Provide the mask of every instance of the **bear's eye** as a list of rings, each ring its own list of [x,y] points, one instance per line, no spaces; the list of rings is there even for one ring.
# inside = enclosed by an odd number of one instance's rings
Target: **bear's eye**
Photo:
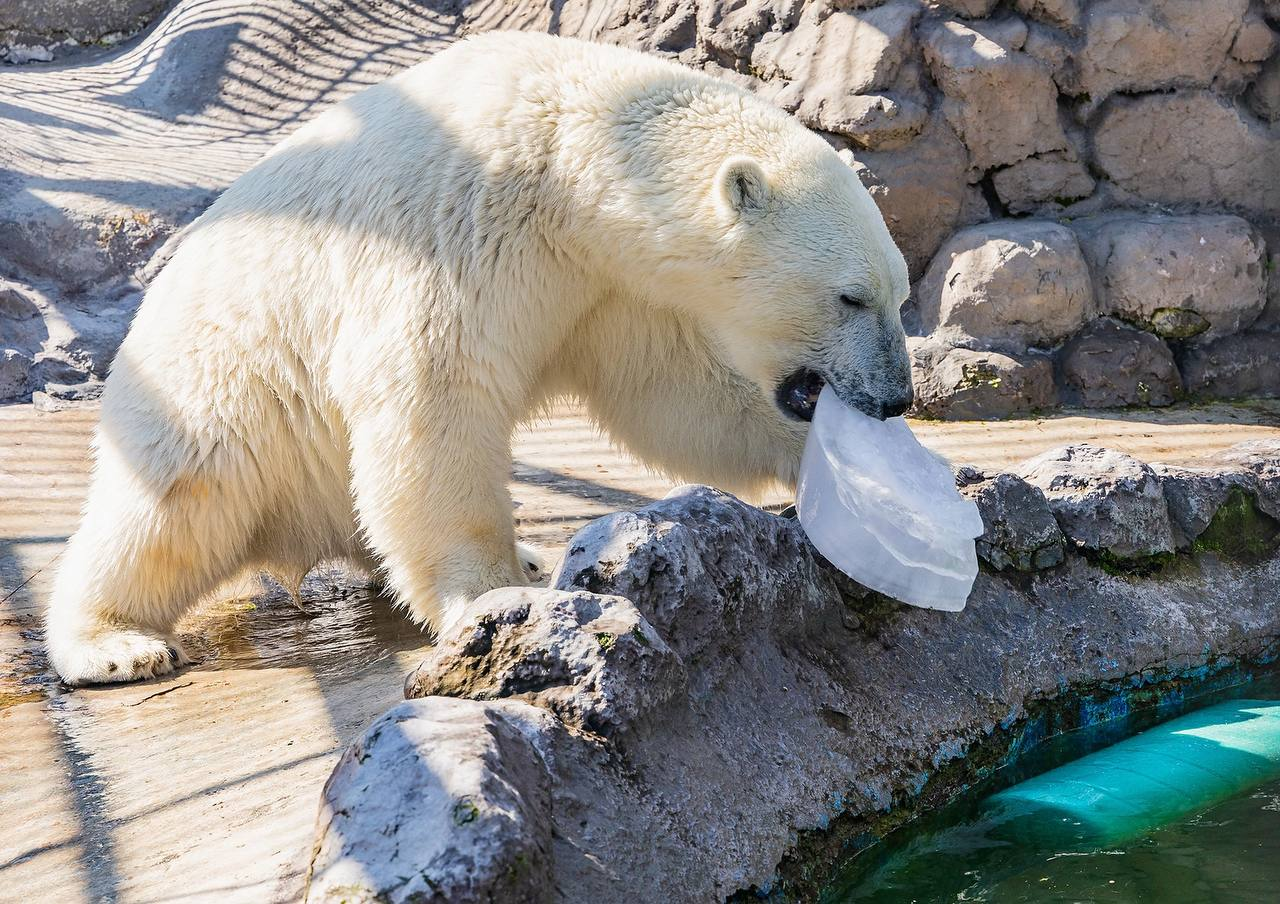
[[[870,301],[864,295],[857,293],[845,293],[840,296],[840,302],[847,306],[857,308],[864,308],[870,306]]]

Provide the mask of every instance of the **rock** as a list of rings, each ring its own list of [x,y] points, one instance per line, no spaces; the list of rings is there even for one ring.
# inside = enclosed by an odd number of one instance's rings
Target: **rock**
[[[39,61],[43,62],[66,56],[86,45],[90,47],[118,43],[147,25],[169,5],[167,0],[21,0],[0,5],[0,60],[12,64]]]
[[[1263,66],[1261,72],[1245,94],[1246,103],[1253,112],[1263,119],[1273,123],[1280,121],[1280,53],[1271,57]]]
[[[752,50],[759,39],[768,32],[786,32],[795,26],[803,6],[801,0],[721,0],[699,5],[699,37],[702,47],[721,65],[741,71],[748,69]]]
[[[848,138],[861,148],[886,150],[901,147],[919,134],[928,122],[929,112],[925,107],[904,97],[900,100],[884,95],[846,95],[836,103],[829,103],[823,98],[812,104],[801,104],[795,113],[806,126]]]
[[[1232,216],[1209,215],[1180,217],[1155,214],[1121,214],[1076,220],[1072,224],[1095,276],[1099,310],[1167,338],[1211,341],[1250,326],[1265,305],[1266,275],[1263,238],[1246,220]]]
[[[923,23],[921,29],[924,57],[936,82],[945,95],[942,110],[970,152],[972,167],[981,171],[1012,164],[1035,154],[1067,150],[1068,143],[1057,116],[1057,90],[1047,70],[1033,58],[992,38],[1009,37],[992,29],[950,20]]]
[[[878,92],[892,87],[899,68],[914,48],[913,25],[924,6],[915,0],[895,0],[866,10],[830,10],[825,13],[820,5],[810,6],[792,32],[771,32],[761,38],[752,51],[752,70],[764,79],[783,78],[803,85],[804,95],[803,109],[825,104],[838,107],[840,99],[848,95]]]
[[[1022,14],[1060,28],[1073,29],[1081,24],[1081,0],[1016,0],[1015,7]]]
[[[1094,162],[1122,193],[1121,199],[1169,205],[1198,205],[1218,208],[1227,207],[1266,221],[1280,208],[1280,181],[1275,178],[1275,160],[1280,158],[1280,131],[1268,129],[1245,115],[1231,103],[1207,91],[1189,91],[1113,98],[1093,129]]]
[[[1061,564],[1065,557],[1065,538],[1041,491],[1013,474],[1003,473],[961,486],[961,492],[973,500],[978,507],[984,523],[984,533],[977,541],[977,550],[980,557],[998,570],[1035,571]]]
[[[62,384],[51,382],[46,383],[43,391],[32,392],[32,404],[38,410],[48,412],[62,410],[73,407],[78,403],[100,399],[103,388],[103,382],[93,380],[74,384]]]
[[[39,308],[15,286],[6,282],[0,282],[0,325],[13,324],[38,318],[40,314]]]
[[[1048,451],[1012,469],[1031,484],[1040,488],[1065,535],[1078,546],[1121,559],[1143,557],[1174,551],[1174,541],[1168,510],[1158,477],[1151,467],[1125,454],[1082,443]]]
[[[698,485],[674,488],[662,502],[641,512],[607,516],[589,524],[576,535],[550,581],[557,590],[619,596],[631,600],[684,664],[720,675],[731,675],[733,663],[718,660],[716,651],[727,622],[740,629],[751,623],[767,622],[790,632],[821,608],[822,594],[832,587],[817,573],[806,538],[796,522],[762,514],[725,493]],[[795,569],[781,582],[776,569],[781,567]],[[719,546],[736,537],[744,540],[739,547]],[[771,549],[766,561],[756,558],[761,547]],[[783,599],[790,600],[786,612],[776,609]],[[707,553],[713,546],[720,549],[713,560]],[[689,523],[700,525],[695,533]]]
[[[347,749],[325,785],[316,840],[308,873],[305,900],[311,904],[341,904],[376,901],[400,904],[423,902],[548,902],[554,900],[549,775],[532,740],[545,715],[533,707],[513,702],[482,704],[438,697],[401,703],[381,716]]]
[[[675,5],[654,30],[650,41],[651,49],[658,51],[676,52],[692,46],[697,35],[697,15],[696,6],[693,0],[683,0]]]
[[[7,348],[0,351],[0,402],[15,400],[25,397],[31,390],[29,375],[33,361],[30,357],[15,349]]]
[[[993,175],[993,184],[998,195],[1010,212],[1017,213],[1030,213],[1050,205],[1061,208],[1092,193],[1096,184],[1074,152],[1069,150],[1035,155],[996,171]]]
[[[1244,332],[1207,343],[1188,346],[1178,358],[1186,391],[1193,396],[1226,399],[1256,397],[1280,397],[1280,332]]]
[[[1243,21],[1231,47],[1231,56],[1242,62],[1253,63],[1264,61],[1270,57],[1276,45],[1275,35],[1260,17],[1249,15]]]
[[[916,398],[912,412],[914,416],[950,420],[973,419],[995,419],[1047,409],[1057,404],[1052,365],[1047,357],[1036,355],[1008,355],[990,351],[976,351],[964,348],[948,348],[937,340],[909,341]]]
[[[1089,407],[1168,406],[1182,395],[1182,381],[1171,351],[1163,341],[1150,333],[1122,326],[1106,318],[1095,321],[1063,346],[1057,358],[1058,383],[1064,404]]]
[[[1248,0],[1223,0],[1209,4],[1189,0],[1097,0],[1087,5],[1083,23],[1084,41],[1075,58],[1076,82],[1074,94],[1087,95],[1092,108],[1116,91],[1134,93],[1172,87],[1209,87],[1221,73],[1248,6]]]
[[[487,594],[476,602],[469,629],[440,642],[406,681],[407,699],[437,695],[492,699],[518,695],[551,711],[567,723],[606,735],[624,726],[636,724],[680,689],[685,678],[677,658],[630,601],[619,597],[524,588]]]
[[[1031,347],[1052,347],[1077,331],[1094,313],[1092,281],[1074,234],[1066,227],[1049,221],[1005,220],[968,227],[960,231],[939,250],[917,291],[922,326],[952,344],[1020,353]]]
[[[1166,501],[1177,549],[1185,549],[1204,533],[1233,491],[1242,493],[1255,500],[1259,493],[1259,482],[1255,474],[1244,468],[1225,470],[1220,464],[1212,467],[1179,467],[1156,463],[1151,466],[1159,478]]]
[[[1210,466],[1219,469],[1239,469],[1249,472],[1257,481],[1257,501],[1259,509],[1271,518],[1280,520],[1280,443],[1273,439],[1244,441],[1235,445],[1209,458]]]
[[[1280,226],[1269,227],[1264,225],[1259,231],[1263,234],[1267,250],[1267,258],[1265,268],[1267,272],[1267,300],[1262,312],[1250,327],[1255,331],[1280,330]]]
[[[998,0],[938,0],[939,5],[952,9],[959,14],[968,18],[983,18],[990,15],[998,3]]]
[[[906,258],[912,279],[918,279],[944,239],[950,235],[960,221],[966,192],[967,152],[941,114],[935,113],[919,137],[904,147],[890,151],[854,150],[854,168],[876,202],[894,239]]]
[[[1023,575],[982,568],[964,612],[940,613],[896,605],[839,576],[813,552],[797,522],[768,514],[707,487],[686,487],[654,505],[594,521],[572,538],[552,591],[498,590],[484,604],[488,613],[530,611],[495,628],[490,649],[439,659],[431,680],[462,693],[507,695],[497,700],[426,698],[395,707],[345,753],[326,789],[308,891],[310,901],[627,901],[640,889],[657,900],[717,901],[768,893],[785,900],[816,900],[835,863],[850,855],[848,828],[873,837],[917,814],[935,810],[1033,742],[1131,709],[1180,700],[1189,674],[1211,673],[1223,682],[1222,664],[1266,661],[1280,636],[1280,558],[1269,556],[1241,569],[1225,558],[1184,556],[1173,580],[1112,575],[1067,548],[1062,564]],[[557,668],[577,694],[591,695],[597,670],[566,667],[582,660],[577,612],[624,596],[682,665],[687,681],[652,711],[604,737],[557,717],[543,691],[525,693],[519,677],[531,666]],[[1036,492],[1016,479],[965,474],[968,489],[1020,519],[1028,508],[1039,513],[1005,538],[1019,552],[1054,529]],[[1280,474],[1280,446],[1270,455],[1240,448],[1228,470]],[[463,651],[477,626],[465,623],[439,639],[450,650]],[[535,662],[522,644],[546,627],[546,662]],[[1129,492],[1131,482],[1103,473],[1107,492]],[[629,693],[642,700],[647,688],[641,679]]]
[[[48,334],[39,306],[14,285],[0,281],[0,348],[12,349],[29,356],[38,352]]]

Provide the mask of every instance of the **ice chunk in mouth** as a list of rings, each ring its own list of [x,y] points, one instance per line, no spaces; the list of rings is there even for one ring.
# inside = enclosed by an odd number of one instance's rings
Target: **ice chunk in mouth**
[[[839,569],[865,586],[912,605],[950,611],[963,609],[978,570],[974,539],[984,532],[976,505],[957,491],[949,465],[918,442],[901,417],[879,421],[844,404],[830,387],[823,386],[816,403],[800,469],[796,505],[799,520],[814,546]]]

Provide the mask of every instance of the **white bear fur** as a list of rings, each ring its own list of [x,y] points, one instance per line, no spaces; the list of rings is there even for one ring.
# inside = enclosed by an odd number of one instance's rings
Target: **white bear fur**
[[[228,189],[194,225],[149,289],[107,381],[95,444],[96,467],[82,525],[67,547],[47,618],[50,659],[68,684],[155,677],[186,660],[172,626],[197,600],[246,570],[268,570],[293,587],[321,560],[346,559],[376,571],[417,621],[447,625],[492,587],[524,583],[507,489],[512,428],[559,394],[577,395],[612,436],[659,470],[739,490],[794,479],[807,425],[784,415],[773,399],[778,382],[798,367],[814,367],[849,394],[899,391],[905,359],[897,310],[907,291],[906,268],[866,190],[827,144],[782,113],[729,84],[632,51],[539,35],[495,33],[469,39],[331,109],[304,126]],[[860,293],[863,309],[838,301],[848,291]]]

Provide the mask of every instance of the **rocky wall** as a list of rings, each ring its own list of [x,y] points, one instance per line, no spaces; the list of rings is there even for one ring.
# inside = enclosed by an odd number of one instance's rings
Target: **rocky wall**
[[[506,588],[481,597],[474,616],[444,636],[406,683],[407,701],[382,715],[345,752],[325,786],[305,897],[311,902],[573,902],[610,901],[813,900],[835,862],[921,810],[935,808],[1052,733],[1181,697],[1214,680],[1241,680],[1280,651],[1280,445],[1254,442],[1236,447],[1198,467],[1168,468],[1088,445],[1065,446],[996,476],[961,468],[956,481],[982,511],[981,571],[964,612],[946,613],[904,607],[846,580],[814,553],[797,524],[705,487],[683,487],[658,504],[596,520],[577,534],[549,589]]]
[[[747,86],[853,154],[853,165],[881,207],[916,280],[908,309],[921,415],[948,418],[992,417],[1067,406],[1165,405],[1176,399],[1280,395],[1280,6],[1273,0],[594,0],[425,3],[408,0],[179,0],[144,38],[92,60],[0,68],[8,141],[0,187],[0,398],[92,393],[126,327],[158,248],[264,150],[312,111],[473,31],[500,28],[534,29],[613,42],[668,56]],[[12,62],[19,33],[54,33],[49,5],[0,1],[0,34]],[[122,0],[107,5],[98,24],[155,15],[165,4]],[[56,0],[64,25],[84,18],[80,0]]]

